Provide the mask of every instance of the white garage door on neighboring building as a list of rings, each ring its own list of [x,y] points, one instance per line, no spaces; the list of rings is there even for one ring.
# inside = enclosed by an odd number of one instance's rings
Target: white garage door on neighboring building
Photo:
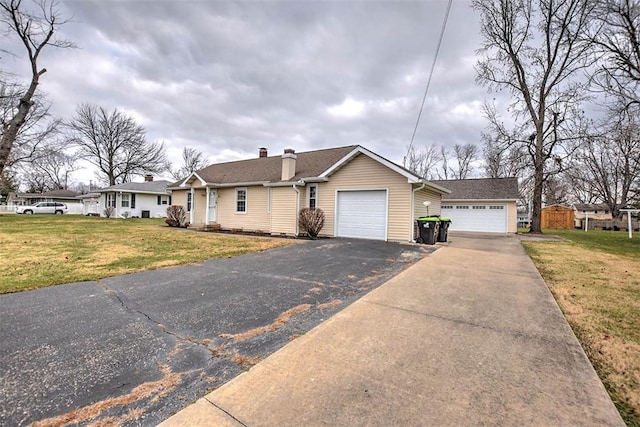
[[[504,204],[474,204],[470,203],[460,204],[447,204],[443,202],[440,215],[451,218],[452,222],[450,226],[450,230],[455,231],[494,232],[507,233],[507,206]]]
[[[341,237],[348,237],[381,240],[386,240],[387,236],[387,194],[386,190],[360,190],[356,191],[337,191],[336,216],[336,236]]]

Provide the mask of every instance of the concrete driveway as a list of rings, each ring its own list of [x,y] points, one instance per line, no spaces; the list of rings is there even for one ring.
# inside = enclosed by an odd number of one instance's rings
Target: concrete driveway
[[[0,425],[25,425],[58,416],[57,421],[74,420],[84,426],[98,420],[126,425],[154,425],[210,390],[218,387],[360,297],[425,256],[432,247],[337,239],[309,242],[229,259],[211,260],[198,265],[170,268],[110,278],[96,282],[83,282],[0,296]]]

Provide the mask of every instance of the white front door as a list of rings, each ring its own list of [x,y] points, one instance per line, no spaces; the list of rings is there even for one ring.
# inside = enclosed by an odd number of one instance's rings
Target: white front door
[[[214,222],[217,220],[217,190],[215,189],[209,189],[209,194],[208,201],[209,199],[208,214],[208,221],[209,223]]]

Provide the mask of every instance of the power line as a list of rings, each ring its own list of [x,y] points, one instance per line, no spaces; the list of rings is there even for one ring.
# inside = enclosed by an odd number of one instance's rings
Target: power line
[[[412,148],[414,140],[421,117],[433,74],[439,53],[444,35],[444,34],[448,20],[448,18],[452,4],[452,0],[449,0],[448,3],[444,18],[439,37],[436,50],[429,75],[419,112],[413,132],[411,137],[409,146],[407,152],[407,154],[404,159],[404,165],[406,168],[406,160]]]

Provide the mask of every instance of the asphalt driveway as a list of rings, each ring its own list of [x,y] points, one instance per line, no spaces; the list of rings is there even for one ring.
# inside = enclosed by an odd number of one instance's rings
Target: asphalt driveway
[[[433,247],[404,245],[380,242],[336,239],[309,242],[228,259],[207,261],[198,265],[177,267],[109,278],[96,282],[77,283],[0,296],[0,425],[26,425],[40,420],[71,421],[84,425],[100,420],[125,425],[154,425],[212,389],[218,387],[292,340],[308,331],[370,290],[385,282],[426,255]]]

